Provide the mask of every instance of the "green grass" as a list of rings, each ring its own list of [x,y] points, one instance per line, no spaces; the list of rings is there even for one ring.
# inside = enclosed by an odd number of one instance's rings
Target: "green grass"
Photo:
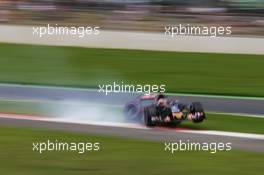
[[[94,110],[99,111],[98,116],[102,121],[104,117],[103,113],[108,113],[108,118],[111,117],[115,121],[125,120],[124,119],[121,106],[101,105],[82,103],[72,103],[50,102],[43,102],[21,101],[10,101],[0,100],[0,113],[13,113],[34,115],[52,117],[66,117],[88,118],[92,116],[88,113]],[[264,122],[264,118],[249,117],[241,116],[227,115],[221,114],[207,113],[207,118],[204,122],[197,124],[190,122],[183,122],[179,127],[189,128],[193,129],[202,130],[208,130],[231,131],[238,132],[253,133],[264,134],[264,128],[263,126]]]
[[[112,137],[107,137],[79,134],[19,128],[0,127],[0,170],[1,174],[10,175],[55,175],[59,174],[68,175],[72,174],[79,175],[85,175],[89,174],[96,175],[115,175],[120,174],[133,175],[150,174],[154,175],[165,174],[183,174],[206,175],[212,175],[235,174],[246,175],[250,174],[259,175],[263,174],[263,163],[264,153],[247,152],[235,150],[218,152],[214,154],[204,151],[193,151],[177,152],[173,154],[164,151],[164,143],[145,141],[131,139],[124,139]],[[90,152],[83,154],[79,154],[73,151],[72,152],[62,151],[45,152],[41,154],[32,150],[32,142],[46,142],[48,139],[52,141],[57,140],[63,142],[100,142],[100,152]]]
[[[117,50],[103,49],[63,47],[34,46],[24,45],[0,44],[0,82],[55,85],[83,87],[97,87],[99,84],[117,82],[122,82],[132,84],[165,84],[167,92],[197,93],[210,94],[240,95],[247,96],[264,96],[264,71],[263,67],[264,63],[263,55],[216,54],[163,52],[147,51]]]

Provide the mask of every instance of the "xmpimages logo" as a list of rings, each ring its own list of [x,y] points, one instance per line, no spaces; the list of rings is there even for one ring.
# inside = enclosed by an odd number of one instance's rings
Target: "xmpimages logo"
[[[211,142],[209,143],[205,142],[201,143],[197,142],[190,142],[190,140],[188,140],[185,142],[181,140],[178,141],[180,142],[165,142],[164,145],[164,149],[165,151],[170,153],[173,154],[176,152],[181,151],[205,151],[209,152],[213,154],[220,151],[228,151],[232,150],[232,143],[228,142],[229,143],[217,142]]]
[[[108,84],[99,84],[98,87],[98,92],[102,93],[106,93],[104,94],[107,95],[110,93],[143,93],[147,95],[151,94],[152,93],[163,93],[166,91],[165,87],[167,86],[163,84],[159,85],[141,84],[124,84],[122,81],[120,84],[115,82]]]
[[[87,152],[94,151],[99,151],[100,149],[100,143],[98,142],[64,142],[56,140],[55,141],[47,140],[48,141],[38,142],[33,142],[32,145],[32,150],[37,152],[41,154],[45,152],[58,151],[72,151],[76,152],[80,154],[83,154]]]
[[[189,24],[186,25],[180,24],[179,25],[165,26],[165,33],[163,34],[167,35],[171,36],[171,37],[183,35],[195,36],[195,35],[199,36],[203,36],[216,37],[226,35],[231,35],[232,33],[232,27],[230,26],[192,26]]]
[[[100,27],[98,26],[77,26],[79,27],[71,26],[72,27],[64,26],[58,26],[58,24],[57,24],[54,26],[47,24],[47,26],[40,26],[32,27],[32,32],[33,36],[41,37],[45,36],[54,35],[59,36],[63,36],[68,35],[77,36],[80,38],[82,38],[89,35],[99,35],[100,33]]]

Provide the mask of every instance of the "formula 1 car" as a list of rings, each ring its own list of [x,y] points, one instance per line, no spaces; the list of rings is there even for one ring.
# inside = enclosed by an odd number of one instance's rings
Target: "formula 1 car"
[[[128,120],[133,121],[143,121],[146,126],[165,125],[177,125],[183,121],[189,120],[195,123],[201,122],[206,118],[205,113],[202,104],[199,102],[192,102],[187,104],[181,103],[174,97],[166,97],[161,94],[151,94],[149,95],[141,95],[137,97],[133,100],[127,103],[124,108],[124,113]]]

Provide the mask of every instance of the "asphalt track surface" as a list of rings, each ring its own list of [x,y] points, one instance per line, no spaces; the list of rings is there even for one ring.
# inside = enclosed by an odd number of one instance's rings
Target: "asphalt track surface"
[[[94,90],[89,89],[73,88],[48,87],[42,86],[18,85],[0,84],[0,99],[21,100],[29,100],[52,101],[58,101],[56,102],[65,101],[90,102],[103,104],[110,105],[119,105],[121,106],[138,96],[140,94],[124,93],[109,93],[106,96],[104,92],[99,92],[99,88]],[[204,105],[205,111],[219,112],[228,113],[236,113],[254,115],[264,115],[264,99],[260,99],[232,98],[228,98],[201,96],[195,96],[177,95],[177,99],[182,102],[187,102],[200,101]]]
[[[224,143],[231,142],[233,148],[260,152],[264,152],[264,139],[263,135],[259,136],[262,138],[250,138],[231,135],[205,134],[182,132],[176,129],[155,128],[153,129],[146,128],[142,126],[137,127],[115,126],[105,126],[101,125],[76,123],[47,121],[43,120],[38,120],[0,117],[0,125],[6,125],[39,128],[87,133],[105,135],[110,135],[119,136],[127,138],[137,138],[151,140],[176,142],[180,140],[187,142],[187,141],[203,143],[204,142],[222,142]],[[19,100],[29,100],[52,101],[86,101],[103,104],[122,105],[126,102],[134,98],[138,94],[127,94],[123,93],[117,94],[113,93],[106,96],[104,93],[100,93],[96,90],[81,89],[37,86],[15,85],[2,84],[0,87],[0,99]],[[233,113],[245,113],[250,114],[263,115],[264,100],[260,99],[236,99],[212,97],[202,97],[180,96],[178,95],[179,100],[186,101],[201,101],[204,105],[206,111],[213,111]]]

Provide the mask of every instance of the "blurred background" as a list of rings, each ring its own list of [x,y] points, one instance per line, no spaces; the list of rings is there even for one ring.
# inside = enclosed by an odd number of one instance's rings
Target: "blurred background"
[[[56,174],[73,175],[106,175],[127,174],[125,175],[166,174],[210,175],[215,174],[263,175],[264,141],[264,68],[263,50],[264,32],[264,0],[0,0],[0,173],[7,175],[51,175]],[[166,91],[186,101],[198,101],[203,102],[207,117],[205,122],[197,124],[184,122],[178,128],[153,128],[153,134],[150,129],[144,129],[144,123],[128,121],[123,112],[124,105],[139,94],[125,94],[125,93],[106,95],[98,92],[98,85],[108,84],[112,82],[139,85],[149,84],[166,85]],[[220,37],[212,39],[208,37],[190,37],[166,38],[162,35],[166,25],[180,25],[189,24],[195,26],[215,26],[232,27],[232,35],[242,37]],[[32,34],[32,26],[47,24],[65,26],[98,26],[104,31],[100,37],[94,36],[79,39],[66,35],[38,38]],[[232,142],[234,150],[228,152],[224,151],[213,154],[201,151],[176,152],[175,157],[164,151],[163,142],[168,139],[174,141],[190,139],[190,142]],[[56,151],[42,154],[32,151],[31,144],[35,142],[46,142],[47,140],[69,142],[100,142],[103,146],[101,152],[90,152],[84,155],[68,151]],[[200,131],[217,131],[216,135],[197,134]],[[234,136],[226,132],[236,132]],[[188,134],[182,132],[187,130]],[[174,52],[164,52],[169,50]]]
[[[198,26],[232,26],[232,35],[257,36],[264,36],[264,0],[0,0],[0,23],[28,25],[46,24],[75,25],[73,26],[86,25],[97,25],[106,30],[123,30],[144,31],[157,32],[164,31],[164,25],[188,24]]]

